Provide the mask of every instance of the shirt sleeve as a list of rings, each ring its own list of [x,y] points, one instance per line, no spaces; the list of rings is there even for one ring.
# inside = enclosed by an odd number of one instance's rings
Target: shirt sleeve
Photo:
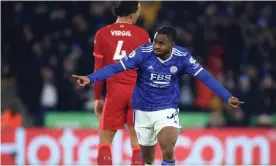
[[[95,83],[99,81],[101,81],[114,75],[120,72],[124,71],[124,69],[120,63],[121,62],[119,62],[112,64],[108,65],[101,69],[89,75],[88,76],[90,80],[90,83]]]
[[[192,56],[189,52],[187,52],[185,60],[185,68],[186,66],[185,72],[189,74],[194,76],[202,82],[209,88],[219,96],[226,102],[228,101],[228,99],[233,95],[225,89],[215,78],[198,63]]]
[[[151,40],[149,35],[148,32],[145,32],[145,43],[151,43]]]
[[[138,51],[141,49],[139,48],[134,51],[120,60],[119,62],[105,66],[105,67],[89,75],[88,76],[90,80],[90,83],[94,83],[105,79],[110,77],[120,72],[122,72],[125,70],[127,70],[139,67],[143,60],[142,52]]]
[[[191,75],[196,76],[203,70],[203,68],[192,56],[189,52],[186,52],[185,61],[184,60],[185,68],[185,72]]]
[[[120,61],[121,64],[125,71],[126,70],[132,69],[134,68],[138,68],[143,61],[143,56],[141,48],[139,47],[128,55],[122,58]]]
[[[209,88],[219,96],[226,102],[228,102],[228,100],[231,96],[232,98],[232,94],[223,87],[224,86],[220,84],[209,72],[205,70],[202,70],[197,76],[196,74],[196,78],[200,80],[202,82]]]
[[[101,45],[102,45],[101,42],[101,38],[100,31],[97,31],[97,32],[95,36],[94,43],[94,50],[93,54],[94,56],[99,58],[103,58],[102,48]]]
[[[98,31],[95,36],[94,43],[94,50],[93,54],[95,58],[94,61],[94,72],[95,72],[104,67],[104,57],[102,51],[101,42],[101,38]],[[100,81],[93,84],[94,94],[94,99],[97,100],[101,99],[103,88],[104,82],[102,81]]]

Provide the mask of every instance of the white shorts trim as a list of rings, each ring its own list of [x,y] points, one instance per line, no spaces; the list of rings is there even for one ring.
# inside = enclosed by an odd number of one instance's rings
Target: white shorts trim
[[[179,117],[178,119],[179,110],[174,108],[171,108],[167,109],[156,111],[149,112],[137,110],[136,109],[134,113],[135,131],[136,131],[139,144],[145,146],[152,146],[156,144],[157,142],[157,137],[158,133],[162,130],[162,128],[170,126],[180,129],[181,127],[179,124]]]

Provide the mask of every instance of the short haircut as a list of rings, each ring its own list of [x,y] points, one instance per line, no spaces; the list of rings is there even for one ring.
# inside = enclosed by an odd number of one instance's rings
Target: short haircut
[[[176,31],[173,27],[169,26],[163,26],[159,28],[158,27],[157,33],[159,34],[163,34],[168,35],[169,38],[174,42],[175,42],[177,35]]]
[[[140,2],[136,1],[119,1],[116,6],[113,7],[113,14],[116,16],[120,17],[124,17],[136,12],[138,9],[138,3]]]

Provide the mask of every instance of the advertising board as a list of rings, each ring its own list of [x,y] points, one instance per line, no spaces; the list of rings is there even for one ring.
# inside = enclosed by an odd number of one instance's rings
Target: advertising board
[[[259,165],[276,164],[276,129],[242,129],[234,128],[232,129],[187,129],[182,133],[177,142],[175,153],[175,157],[177,164],[207,164],[218,165],[225,164],[229,165],[240,164],[246,165],[255,164]],[[99,141],[97,129],[73,129],[69,128],[65,129],[29,129],[19,128],[17,129],[8,129],[2,130],[1,139],[1,164],[89,164],[95,164],[97,153],[97,146]],[[122,130],[117,133],[112,146],[114,164],[129,164],[132,153],[129,140],[129,134]],[[159,146],[156,155],[156,164],[160,164],[162,159]]]

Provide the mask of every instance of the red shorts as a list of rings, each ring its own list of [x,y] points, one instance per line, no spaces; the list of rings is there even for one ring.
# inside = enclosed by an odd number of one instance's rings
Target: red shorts
[[[133,110],[131,106],[133,88],[128,88],[127,92],[126,89],[127,86],[123,87],[118,86],[117,85],[116,90],[108,91],[105,101],[102,114],[100,121],[100,128],[104,130],[113,130],[124,129],[124,124],[126,124],[130,126],[134,126],[133,115]]]

